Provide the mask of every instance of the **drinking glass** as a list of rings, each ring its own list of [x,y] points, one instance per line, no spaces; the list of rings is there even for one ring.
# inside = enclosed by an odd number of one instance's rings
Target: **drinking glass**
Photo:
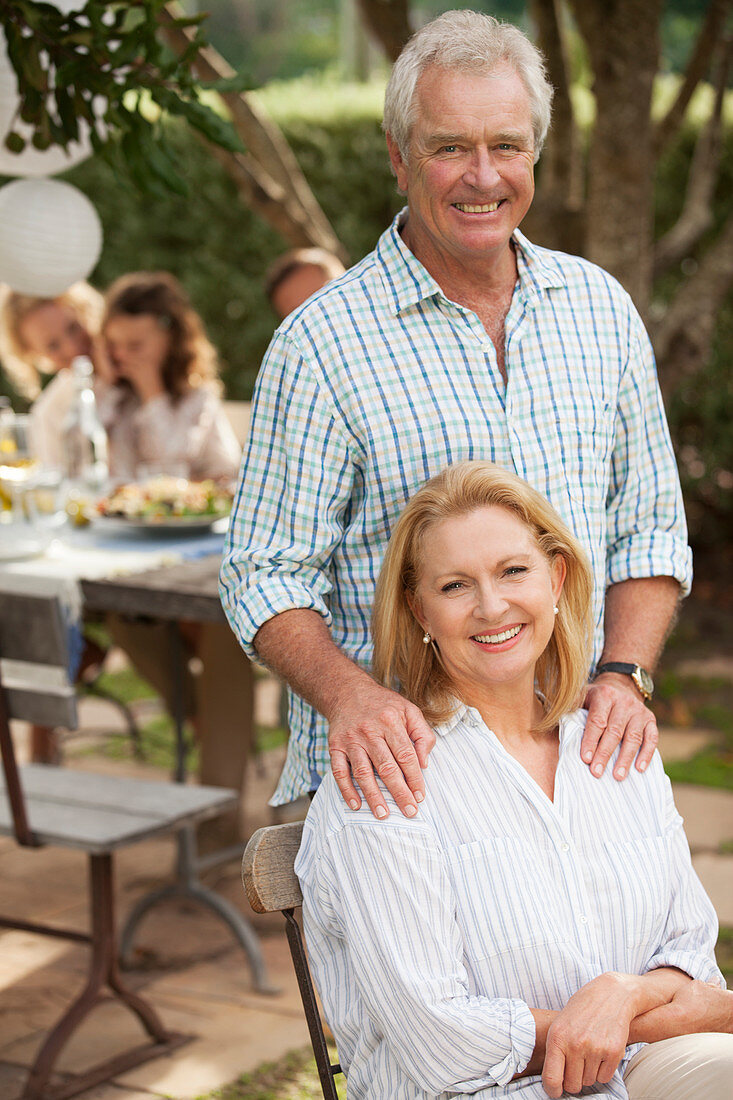
[[[28,416],[3,410],[0,420],[0,493],[3,499],[3,508],[0,514],[0,557],[7,560],[32,556],[44,551],[49,541],[48,533],[40,530],[36,524],[36,506],[30,491],[39,472],[39,464],[32,451]]]

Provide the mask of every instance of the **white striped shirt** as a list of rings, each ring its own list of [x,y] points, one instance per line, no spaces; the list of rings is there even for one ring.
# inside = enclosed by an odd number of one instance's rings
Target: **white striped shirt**
[[[325,617],[337,646],[366,666],[372,656],[369,626],[375,583],[389,535],[406,501],[424,481],[454,461],[488,458],[524,478],[550,499],[590,555],[595,578],[596,660],[603,636],[603,597],[606,585],[633,577],[671,575],[689,587],[690,560],[681,494],[648,337],[628,296],[614,279],[589,262],[533,246],[517,231],[514,236],[519,278],[505,324],[506,387],[498,370],[495,350],[475,312],[449,301],[400,238],[397,220],[368,257],[311,299],[278,329],[265,359],[254,397],[252,423],[222,569],[222,599],[233,628],[252,657],[252,639],[263,622],[290,608],[312,608]],[[274,802],[289,801],[316,785],[328,766],[327,723],[307,703],[293,695],[290,705],[288,760]]]
[[[331,774],[324,780],[309,811],[296,867],[304,894],[304,923],[312,971],[348,1077],[349,1100],[422,1100],[465,1096],[547,1098],[538,1075],[510,1081],[528,1065],[536,1030],[528,1007],[559,1010],[582,985],[604,972],[644,973],[659,966],[674,966],[701,980],[724,982],[713,957],[718,920],[691,865],[687,840],[658,754],[644,775],[633,769],[623,784],[613,780],[610,767],[596,780],[578,754],[587,712],[577,711],[562,720],[553,803],[473,711],[463,706],[440,728],[425,776],[427,796],[414,820],[405,819],[384,790],[392,814],[380,823],[365,804],[357,813],[346,808]],[[582,1094],[625,1099],[622,1070],[640,1046],[634,1045],[610,1083]]]

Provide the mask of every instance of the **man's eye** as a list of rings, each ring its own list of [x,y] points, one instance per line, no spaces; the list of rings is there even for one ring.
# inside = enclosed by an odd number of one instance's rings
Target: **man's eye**
[[[449,144],[451,145],[446,145],[442,147],[443,152],[449,153],[453,153],[458,150],[458,146],[455,144]]]

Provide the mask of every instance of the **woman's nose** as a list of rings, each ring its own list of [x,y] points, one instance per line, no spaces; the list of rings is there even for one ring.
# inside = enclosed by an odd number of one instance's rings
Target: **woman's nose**
[[[496,585],[488,583],[482,585],[477,589],[476,614],[488,622],[498,622],[505,613],[508,606],[508,602]]]

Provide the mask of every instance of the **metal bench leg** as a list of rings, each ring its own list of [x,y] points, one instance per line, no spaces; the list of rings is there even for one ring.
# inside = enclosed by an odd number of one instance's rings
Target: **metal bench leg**
[[[92,955],[87,983],[84,989],[48,1035],[33,1063],[21,1100],[64,1100],[148,1060],[170,1052],[188,1041],[191,1037],[168,1031],[151,1005],[143,998],[127,987],[120,975],[117,962],[117,948],[114,927],[114,911],[112,857],[108,855],[90,856],[90,879],[92,940]],[[48,1087],[49,1079],[60,1053],[75,1031],[94,1007],[108,999],[104,992],[105,985],[111,990],[114,999],[118,1000],[138,1017],[152,1041],[128,1051],[95,1066],[56,1087]]]
[[[228,900],[207,887],[198,879],[195,852],[195,830],[193,826],[186,826],[177,833],[178,855],[178,870],[175,882],[152,892],[141,898],[131,911],[122,933],[120,955],[123,967],[130,968],[132,964],[132,945],[138,925],[147,912],[161,901],[177,897],[193,899],[213,910],[229,927],[246,954],[251,968],[253,981],[256,990],[261,993],[274,994],[280,991],[268,982],[265,964],[257,937],[244,915]]]

